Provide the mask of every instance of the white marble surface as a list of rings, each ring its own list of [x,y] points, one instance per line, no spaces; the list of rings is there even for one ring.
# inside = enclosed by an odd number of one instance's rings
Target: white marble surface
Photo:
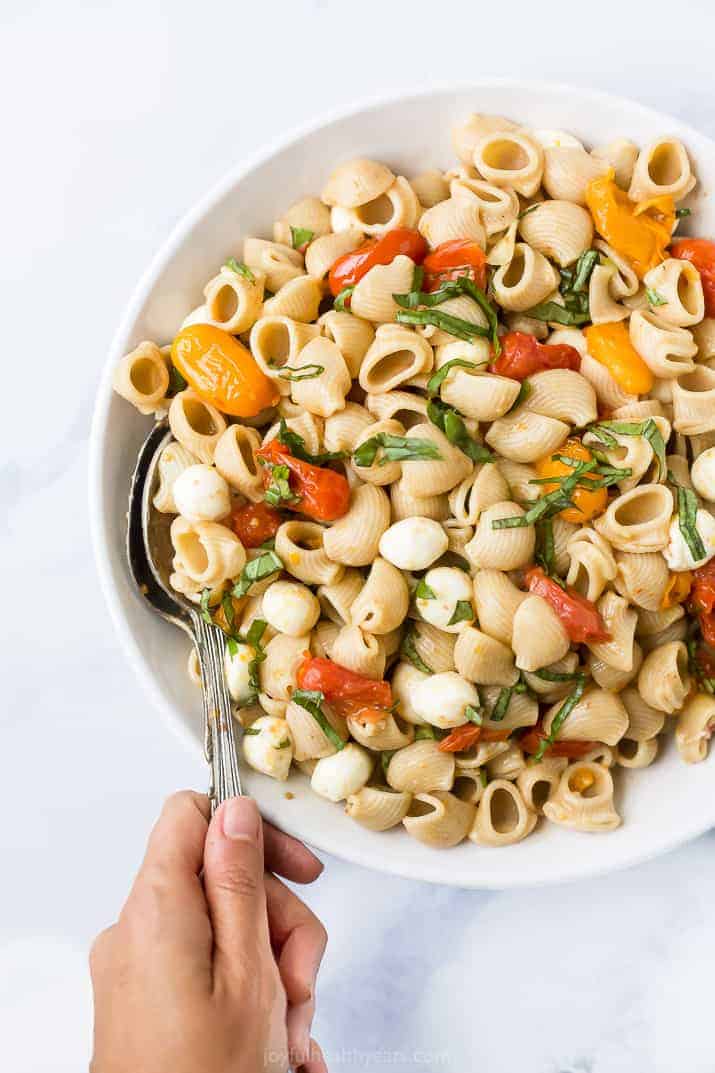
[[[4,1067],[16,1073],[75,1073],[87,1064],[91,1015],[85,959],[90,937],[116,915],[163,796],[179,786],[203,786],[204,772],[157,720],[123,660],[98,591],[88,538],[85,499],[88,426],[96,383],[111,334],[135,280],[176,219],[233,162],[263,139],[320,111],[371,93],[435,81],[504,74],[561,79],[632,95],[715,133],[712,62],[715,16],[710,0],[692,0],[678,10],[671,3],[578,5],[570,3],[493,5],[365,0],[358,5],[316,0],[275,0],[271,5],[228,2],[4,3],[0,7],[0,93],[4,103],[2,191],[3,405],[0,485],[6,518],[2,533],[4,698],[0,736],[2,875],[0,890],[0,1036]],[[326,874],[307,895],[332,937],[320,985],[316,1031],[337,1070],[422,1069],[443,1073],[704,1073],[715,1069],[712,1035],[712,967],[715,962],[715,836],[710,836],[639,869],[585,884],[533,892],[476,894],[396,880],[327,860]]]

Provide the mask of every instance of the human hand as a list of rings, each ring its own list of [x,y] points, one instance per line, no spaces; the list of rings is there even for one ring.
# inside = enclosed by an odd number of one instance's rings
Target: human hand
[[[300,884],[316,879],[323,866],[302,844],[261,821],[255,802],[242,796],[222,804],[209,824],[209,799],[185,790],[169,798],[150,837],[146,855],[117,923],[97,936],[90,958],[95,1001],[94,1073],[284,1073],[290,1063],[304,1073],[328,1073],[319,1048],[310,1038],[316,976],[328,936],[319,920],[275,875],[264,874],[264,867]]]

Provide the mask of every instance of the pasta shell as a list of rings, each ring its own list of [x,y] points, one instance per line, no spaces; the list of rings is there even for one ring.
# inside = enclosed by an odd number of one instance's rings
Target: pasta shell
[[[446,848],[456,845],[464,839],[472,825],[475,813],[474,806],[445,791],[416,793],[402,822],[404,827],[411,836],[428,845],[440,848]]]
[[[554,146],[544,150],[543,185],[550,198],[561,199],[581,205],[585,205],[585,195],[588,184],[596,178],[607,173],[609,164],[592,156],[583,149],[574,147]]]
[[[203,401],[192,389],[187,389],[176,394],[170,404],[168,418],[171,431],[175,439],[201,462],[209,464],[213,461],[215,450],[220,437],[226,428],[226,422],[222,414],[212,405]]]
[[[517,777],[516,784],[527,807],[537,814],[543,814],[543,806],[551,798],[559,784],[561,776],[567,765],[568,761],[564,758],[553,758],[547,757],[537,763],[528,765]]]
[[[477,421],[492,421],[506,414],[517,398],[520,388],[519,382],[511,378],[491,374],[475,375],[460,368],[454,368],[449,373],[441,386],[441,397],[447,403],[459,409],[462,414]]]
[[[696,182],[686,150],[681,142],[674,138],[659,138],[645,145],[639,154],[634,167],[628,194],[632,201],[636,201],[670,195],[676,200],[684,198],[693,188]]]
[[[606,591],[598,601],[597,607],[607,631],[610,635],[610,641],[588,641],[589,650],[598,658],[619,670],[629,672],[633,666],[633,649],[637,619],[636,612],[629,607],[628,601],[613,592]]]
[[[389,265],[375,265],[359,280],[351,296],[351,311],[357,316],[370,322],[383,323],[393,322],[399,308],[393,298],[394,293],[403,294],[410,292],[414,270],[414,264],[409,257],[398,254]]]
[[[517,611],[527,594],[517,588],[505,573],[497,569],[481,568],[476,574],[474,580],[474,595],[477,615],[481,628],[487,633],[507,645],[512,645],[513,623]]]
[[[378,162],[365,158],[356,158],[340,165],[334,169],[321,193],[321,199],[327,206],[339,206],[347,208],[354,208],[376,199],[390,188],[395,177],[388,167]]]
[[[550,200],[537,205],[521,218],[519,225],[519,231],[526,243],[563,267],[573,264],[579,256],[591,247],[594,233],[592,218],[587,210],[570,201]]]
[[[541,596],[531,594],[527,596],[520,604],[514,616],[513,637],[512,643],[518,668],[527,671],[534,671],[560,660],[565,656],[570,646],[570,639],[559,618],[549,605]]]
[[[588,380],[577,372],[566,369],[549,369],[535,374],[528,379],[532,389],[524,404],[525,408],[540,415],[569,423],[577,427],[584,427],[597,419],[597,401],[595,392]]]
[[[158,463],[159,486],[152,500],[155,509],[162,513],[178,514],[173,495],[173,486],[177,478],[188,468],[199,463],[199,459],[179,443],[171,441],[162,451]]]
[[[215,449],[214,460],[217,470],[229,483],[234,488],[253,502],[260,502],[263,498],[263,487],[260,466],[255,455],[262,443],[258,431],[239,424],[231,424],[219,438]]]
[[[278,529],[275,539],[275,550],[289,573],[308,585],[322,585],[335,583],[344,575],[344,566],[330,560],[324,548],[324,536],[330,531],[313,522],[296,520],[283,523]]]
[[[411,793],[386,790],[366,785],[356,793],[348,796],[345,808],[345,813],[362,826],[373,831],[384,831],[396,826],[400,823],[408,811],[412,798]]]
[[[462,677],[478,684],[507,686],[514,685],[520,676],[514,664],[514,655],[508,646],[473,627],[467,626],[458,633],[454,651],[455,668]]]
[[[715,371],[705,366],[697,366],[693,372],[680,376],[673,381],[673,423],[675,430],[689,436],[715,431]]]
[[[386,775],[387,782],[393,789],[404,792],[419,793],[450,789],[454,780],[455,760],[453,754],[440,751],[436,741],[428,740],[419,740],[394,753],[388,765]]]
[[[480,203],[475,199],[456,196],[452,196],[426,210],[419,219],[418,229],[432,248],[445,242],[462,238],[472,239],[483,248],[486,244],[486,233],[481,218]]]
[[[556,741],[598,741],[612,746],[616,744],[626,732],[628,725],[628,713],[617,695],[601,689],[591,688],[586,690],[562,724],[556,735]],[[548,734],[555,716],[561,706],[561,702],[557,702],[548,709],[544,718],[544,731]]]
[[[544,815],[553,822],[576,830],[594,832],[614,830],[622,822],[615,809],[613,799],[613,781],[610,772],[600,764],[580,761],[569,766],[562,775],[557,789],[543,807]]]
[[[562,421],[532,412],[521,406],[514,414],[503,417],[493,422],[485,436],[486,442],[499,454],[512,461],[524,463],[533,462],[555,451],[568,436],[569,426]]]
[[[375,330],[369,322],[349,313],[333,309],[323,314],[318,320],[321,334],[337,344],[353,379],[358,377],[362,362],[375,336]]]
[[[594,520],[594,528],[618,550],[628,552],[644,552],[661,551],[668,545],[670,520],[673,512],[673,497],[669,489],[659,484],[643,484],[617,497],[612,501],[604,514]]]
[[[695,366],[693,359],[697,352],[697,345],[688,329],[673,326],[652,312],[644,310],[635,310],[631,315],[629,328],[631,343],[656,377],[667,379],[683,375],[694,370]]]
[[[482,512],[473,539],[465,546],[465,553],[473,566],[480,569],[511,570],[525,565],[533,559],[535,543],[535,531],[533,526],[527,526],[493,530],[492,523],[503,518],[520,517],[525,513],[521,507],[509,501],[504,501],[493,505]]]
[[[501,130],[485,134],[475,146],[472,160],[475,167],[483,178],[497,187],[509,187],[526,197],[532,197],[540,186],[544,169],[544,153],[540,144],[528,132],[521,130]]]
[[[688,651],[683,641],[672,641],[657,648],[647,654],[645,658],[638,676],[638,691],[645,702],[653,708],[671,714],[682,708],[690,688],[691,681],[688,669]]]
[[[313,240],[308,247],[305,254],[305,268],[309,275],[317,280],[324,280],[335,261],[360,246],[364,241],[364,234],[356,228],[352,228],[336,233],[332,233],[321,236]]]
[[[544,255],[523,242],[516,242],[511,260],[497,269],[492,281],[492,287],[498,303],[506,310],[520,312],[527,310],[543,301],[553,292],[558,283],[558,275]]]
[[[496,503],[508,500],[510,492],[509,487],[497,464],[490,463],[475,466],[474,470],[454,489],[449,494],[449,505],[455,519],[462,526],[472,526],[476,524],[481,512]]]
[[[480,845],[493,846],[501,846],[519,842],[532,832],[537,820],[536,814],[528,809],[518,787],[511,782],[503,779],[495,779],[488,784],[478,804],[475,820],[469,835],[470,840]]]
[[[359,626],[366,632],[377,634],[389,633],[401,624],[407,613],[409,602],[409,591],[402,572],[384,559],[376,557],[364,586],[352,606],[351,619],[353,624]]]
[[[406,460],[402,462],[402,484],[406,492],[413,496],[433,496],[448,492],[471,472],[472,463],[464,453],[450,443],[442,432],[430,423],[415,425],[410,431],[411,438],[430,440],[436,447],[440,455],[439,459]]]
[[[698,693],[688,701],[678,719],[675,735],[676,744],[681,757],[686,763],[696,763],[702,761],[707,756],[710,738],[715,728],[715,699],[709,694]]]

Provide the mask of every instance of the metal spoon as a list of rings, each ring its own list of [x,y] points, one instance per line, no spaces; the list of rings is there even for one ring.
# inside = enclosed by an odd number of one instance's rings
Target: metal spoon
[[[158,462],[162,449],[173,439],[165,419],[155,425],[140,450],[130,486],[126,551],[130,569],[139,591],[162,617],[183,629],[193,641],[198,655],[202,685],[204,720],[204,752],[210,768],[209,795],[213,811],[225,799],[242,794],[234,736],[231,702],[224,674],[225,639],[222,629],[204,620],[198,607],[171,588],[168,580],[173,552],[170,539],[170,517],[155,510],[152,503],[158,480]]]

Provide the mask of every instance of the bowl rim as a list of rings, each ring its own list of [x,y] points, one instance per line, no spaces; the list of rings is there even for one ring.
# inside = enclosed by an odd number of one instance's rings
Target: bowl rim
[[[576,94],[587,104],[626,107],[632,116],[641,113],[645,118],[662,123],[664,129],[687,140],[709,143],[715,161],[715,140],[683,121],[625,96],[573,84],[543,80],[493,77],[475,80],[441,81],[419,90],[411,86],[369,95],[348,106],[342,105],[320,113],[317,117],[295,125],[239,159],[183,215],[168,234],[135,285],[110,344],[96,392],[89,439],[88,496],[90,535],[100,586],[122,648],[133,671],[169,728],[195,756],[202,746],[176,716],[171,703],[160,688],[123,613],[112,579],[112,564],[102,508],[102,463],[106,442],[110,432],[107,416],[112,396],[112,374],[127,337],[151,289],[187,235],[218,202],[249,173],[270,160],[276,154],[334,122],[388,106],[452,92],[456,94],[501,88],[526,94]],[[500,881],[498,867],[491,869],[488,879],[475,870],[474,882],[450,882],[449,876],[426,875],[420,871],[419,860],[382,860],[378,865],[370,855],[347,842],[337,847],[331,841],[312,836],[309,843],[323,852],[369,869],[382,871],[404,878],[470,889],[524,889],[568,883],[612,873],[644,863],[697,838],[715,825],[715,794],[711,815],[687,814],[691,820],[641,852],[630,853],[622,859],[572,867],[557,855],[548,876],[506,874]],[[305,836],[282,815],[281,826],[291,835],[303,840]]]

